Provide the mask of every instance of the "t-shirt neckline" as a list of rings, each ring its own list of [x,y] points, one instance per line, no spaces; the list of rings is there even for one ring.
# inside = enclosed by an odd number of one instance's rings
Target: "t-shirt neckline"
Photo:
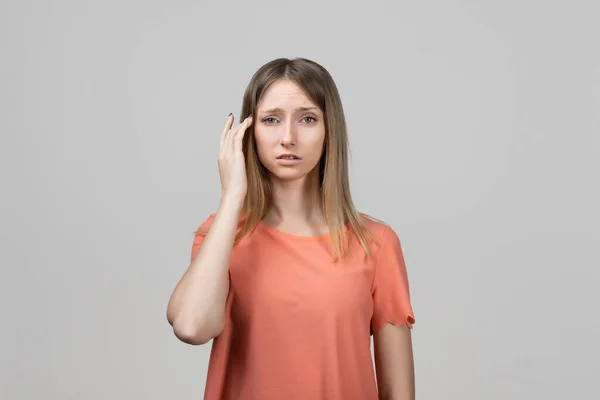
[[[267,231],[280,236],[286,237],[297,240],[321,240],[330,237],[330,233],[328,233],[317,235],[298,235],[286,232],[285,232],[262,221],[259,221],[257,225]]]

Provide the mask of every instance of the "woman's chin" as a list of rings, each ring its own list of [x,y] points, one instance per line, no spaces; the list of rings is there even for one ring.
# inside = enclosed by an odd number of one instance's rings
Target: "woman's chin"
[[[279,164],[272,164],[267,166],[267,170],[268,170],[273,180],[278,181],[284,182],[304,180],[308,177],[315,178],[315,180],[318,175],[318,164],[308,171],[305,165],[284,166]]]
[[[271,170],[271,175],[274,180],[281,181],[296,181],[305,178],[307,175],[307,173],[303,171],[290,169],[284,170],[278,168],[272,172]]]
[[[282,181],[296,181],[300,179],[306,178],[306,174],[302,174],[294,173],[296,174],[289,173],[285,173],[283,174],[272,174],[272,176],[275,180]]]

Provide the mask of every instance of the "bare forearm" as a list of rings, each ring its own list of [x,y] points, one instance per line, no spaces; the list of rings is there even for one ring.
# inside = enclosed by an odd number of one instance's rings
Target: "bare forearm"
[[[389,389],[389,395],[384,397],[385,400],[415,400],[415,385],[414,366],[412,352],[410,354],[404,355],[401,359],[396,370],[395,382]]]
[[[219,335],[223,328],[225,305],[229,289],[229,265],[240,212],[240,202],[224,199],[217,212],[209,230],[193,260],[176,287],[169,302],[167,313],[167,317],[174,330],[175,335],[183,341],[192,344],[202,344]]]
[[[384,388],[380,388],[379,396],[379,400],[415,400],[415,387],[414,376],[412,372],[406,371],[405,375],[400,376],[398,380],[395,385]]]
[[[379,400],[415,400],[415,395],[414,384],[411,385],[407,383],[403,388],[395,390],[391,393],[387,393],[379,392]]]
[[[375,348],[375,357],[379,395],[380,400],[415,400],[415,374],[411,332],[407,325],[396,325],[388,324],[379,331],[374,334]]]

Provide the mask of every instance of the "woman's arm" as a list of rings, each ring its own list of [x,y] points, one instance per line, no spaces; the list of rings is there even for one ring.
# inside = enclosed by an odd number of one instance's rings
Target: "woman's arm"
[[[226,301],[229,290],[229,265],[241,206],[238,200],[223,200],[213,220],[209,230],[192,262],[175,288],[168,304],[167,313],[167,319],[173,327],[175,335],[184,342],[195,345],[204,344],[221,333],[224,326]]]
[[[375,367],[376,365],[377,380],[380,400],[415,400],[415,385],[414,364],[411,331],[407,324],[402,324],[394,325],[388,322],[385,326],[374,333]]]
[[[175,335],[184,342],[197,345],[204,344],[221,333],[224,327],[226,302],[229,291],[229,265],[242,206],[247,190],[247,182],[244,157],[242,150],[242,141],[246,130],[252,123],[251,115],[232,130],[233,115],[229,114],[221,136],[220,149],[218,163],[222,189],[221,203],[208,231],[190,265],[174,290],[167,307],[167,319],[173,327]]]

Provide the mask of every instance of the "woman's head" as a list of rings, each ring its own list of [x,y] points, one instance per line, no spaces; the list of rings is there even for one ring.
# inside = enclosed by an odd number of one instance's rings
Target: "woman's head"
[[[325,68],[313,61],[301,58],[293,59],[280,58],[267,63],[258,69],[250,81],[244,94],[241,119],[251,115],[254,121],[250,129],[245,136],[246,145],[244,148],[250,168],[257,167],[265,176],[283,179],[298,179],[312,171],[314,167],[319,167],[314,171],[320,178],[320,184],[323,184],[325,170],[334,166],[346,167],[348,147],[345,119],[337,88],[330,74]],[[294,149],[307,152],[308,159],[304,158],[291,168],[283,168],[282,163],[273,162],[273,150],[276,156],[286,152],[294,153]],[[314,165],[316,149],[320,165]],[[305,106],[314,108],[310,110],[295,110]],[[267,111],[279,108],[275,113]],[[302,119],[311,115],[314,119]],[[338,182],[342,183],[343,178],[337,178]]]
[[[261,165],[268,171],[272,181],[299,180],[314,179],[318,177],[319,163],[324,153],[324,145],[326,132],[323,109],[310,98],[297,83],[290,79],[282,78],[272,83],[264,92],[260,99],[254,112],[255,118],[253,130],[256,154]]]
[[[280,58],[261,66],[252,77],[244,93],[240,120],[252,115],[254,121],[244,136],[243,150],[245,155],[248,180],[248,191],[244,202],[243,215],[245,221],[239,234],[238,239],[253,228],[265,215],[271,205],[273,181],[280,180],[314,179],[318,183],[321,195],[321,206],[329,227],[337,256],[342,256],[347,240],[346,224],[354,232],[367,252],[366,239],[370,234],[353,204],[349,189],[348,166],[348,144],[345,117],[337,87],[328,71],[316,62],[303,58],[290,59]],[[300,160],[284,160],[279,157],[284,154],[299,156]]]

